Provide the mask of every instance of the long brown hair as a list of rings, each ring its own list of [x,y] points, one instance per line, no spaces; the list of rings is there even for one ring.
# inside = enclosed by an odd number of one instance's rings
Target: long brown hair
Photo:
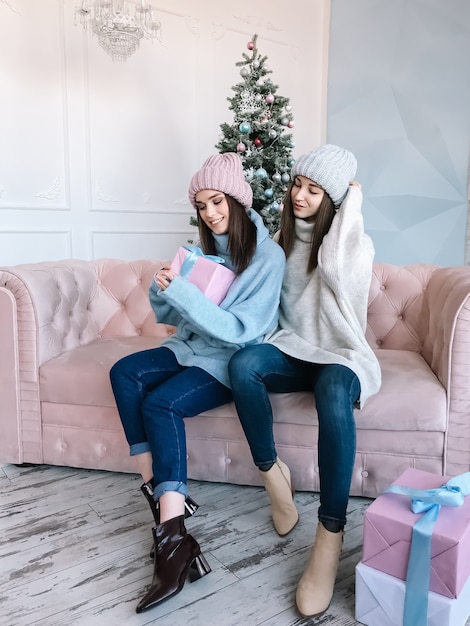
[[[241,274],[249,265],[255,253],[257,244],[257,230],[256,225],[252,222],[245,209],[240,203],[229,195],[225,194],[229,209],[228,247],[235,270],[236,274]],[[200,243],[204,254],[217,255],[215,240],[212,232],[205,222],[200,217],[199,210],[197,210],[197,222],[199,230]]]
[[[312,273],[318,264],[318,252],[324,237],[328,232],[330,228],[336,211],[333,202],[325,191],[318,210],[314,217],[305,221],[314,221],[311,248],[307,268],[307,273]],[[295,217],[292,204],[291,193],[294,182],[293,180],[287,189],[284,200],[284,207],[281,219],[280,233],[278,241],[288,258],[293,249],[295,238]]]

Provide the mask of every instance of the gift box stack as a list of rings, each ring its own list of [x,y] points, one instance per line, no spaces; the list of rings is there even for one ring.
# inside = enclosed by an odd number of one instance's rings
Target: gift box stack
[[[171,264],[170,268],[175,274],[179,274],[182,278],[193,284],[197,287],[212,301],[218,305],[223,301],[231,285],[236,278],[236,274],[223,265],[224,261],[222,258],[210,255],[204,255],[201,249],[196,246],[181,246],[178,250]]]
[[[361,561],[356,567],[356,620],[367,626],[464,626],[470,614],[470,494],[470,472],[451,479],[411,468],[406,471],[367,508],[364,517],[363,552]]]

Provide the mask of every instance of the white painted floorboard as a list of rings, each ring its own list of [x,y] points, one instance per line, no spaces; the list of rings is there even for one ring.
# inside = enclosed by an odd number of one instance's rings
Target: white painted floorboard
[[[309,619],[300,617],[294,607],[295,588],[307,561],[315,530],[319,494],[297,493],[296,500],[300,515],[299,524],[288,537],[279,538],[272,528],[268,499],[263,488],[190,481],[190,494],[200,506],[196,514],[186,521],[186,527],[197,539],[212,569],[210,574],[193,583],[187,581],[181,593],[153,610],[137,615],[134,610],[151,580],[153,569],[150,557],[152,517],[146,501],[140,490],[141,479],[136,475],[47,466],[23,467],[2,464],[0,471],[0,625],[5,626],[139,626],[155,624],[162,626],[304,626],[308,625],[349,626],[360,624],[354,618],[354,568],[361,558],[363,512],[372,500],[351,497],[345,539],[333,601],[324,616]]]

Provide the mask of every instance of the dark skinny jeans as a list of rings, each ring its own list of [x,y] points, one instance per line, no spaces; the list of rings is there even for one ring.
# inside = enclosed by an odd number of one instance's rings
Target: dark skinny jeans
[[[318,455],[320,486],[320,504],[318,515],[319,521],[345,526],[346,516],[356,448],[356,431],[354,415],[354,404],[360,395],[360,383],[355,373],[345,365],[320,365],[304,362],[286,355],[273,345],[261,344],[246,347],[235,353],[229,364],[229,370],[234,401],[256,466],[261,470],[267,470],[273,465],[277,456],[273,431],[273,416],[268,391],[280,393],[299,391],[310,391],[314,394],[318,418]]]

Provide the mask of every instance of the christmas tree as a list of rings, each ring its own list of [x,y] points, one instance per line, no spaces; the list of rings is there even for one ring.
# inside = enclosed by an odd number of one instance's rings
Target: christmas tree
[[[243,60],[236,63],[240,68],[240,74],[243,80],[232,87],[236,95],[227,98],[230,104],[229,109],[235,113],[232,125],[225,123],[221,124],[222,137],[215,147],[221,152],[236,152],[240,155],[246,179],[251,185],[253,192],[253,207],[262,217],[272,236],[279,228],[283,200],[290,178],[289,172],[294,162],[292,157],[293,139],[288,130],[294,127],[292,109],[288,99],[277,94],[278,87],[267,76],[273,72],[266,67],[267,56],[260,56],[257,46],[257,34],[246,44],[250,54],[242,53]]]

